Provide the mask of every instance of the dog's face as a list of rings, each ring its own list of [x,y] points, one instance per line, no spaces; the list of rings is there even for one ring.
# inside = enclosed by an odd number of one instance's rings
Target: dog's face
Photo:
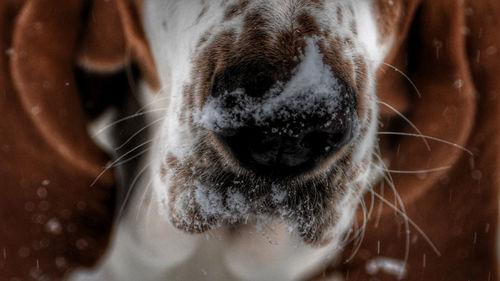
[[[377,126],[376,71],[389,51],[402,9],[401,1],[365,0],[143,0],[144,27],[156,62],[163,88],[157,95],[155,104],[161,125],[153,146],[154,186],[165,215],[176,227],[189,232],[203,232],[222,225],[279,218],[307,243],[319,243],[339,237],[349,226],[362,193],[370,183],[370,173]]]

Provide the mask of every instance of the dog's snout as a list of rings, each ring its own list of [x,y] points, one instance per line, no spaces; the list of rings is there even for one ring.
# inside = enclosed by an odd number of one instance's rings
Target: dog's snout
[[[252,111],[253,116],[244,122],[241,126],[219,131],[216,136],[242,167],[264,176],[283,177],[303,174],[312,171],[334,155],[355,137],[358,127],[358,123],[355,96],[349,91],[332,94],[331,100],[327,96],[319,97],[323,94],[309,90],[302,95],[298,94],[287,97],[280,96],[255,99],[253,103],[241,104],[241,99],[232,97],[232,105],[244,110]],[[274,106],[274,111],[270,109]],[[267,115],[268,111],[273,111]]]
[[[305,174],[319,167],[339,151],[355,137],[359,128],[357,110],[357,99],[354,89],[343,79],[335,75],[331,67],[325,64],[320,51],[315,42],[308,42],[303,55],[299,61],[277,64],[264,61],[255,61],[244,63],[236,63],[215,75],[209,99],[200,118],[200,124],[213,131],[231,157],[242,167],[263,176],[281,177]]]

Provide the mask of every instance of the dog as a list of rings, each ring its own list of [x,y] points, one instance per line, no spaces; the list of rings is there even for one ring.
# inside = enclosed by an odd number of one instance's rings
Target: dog
[[[395,43],[397,27],[401,24],[405,6],[399,1],[233,1],[186,3],[150,0],[142,2],[143,24],[163,89],[156,94],[144,89],[145,111],[152,112],[150,122],[159,122],[150,138],[152,148],[144,161],[144,181],[139,180],[139,189],[129,208],[131,219],[125,219],[117,231],[115,243],[95,280],[301,280],[320,270],[338,256],[363,194],[380,176],[382,164],[375,157],[378,111],[376,92],[376,74]],[[393,264],[395,277],[402,278],[406,273],[404,262]],[[154,211],[144,213],[144,200]]]
[[[373,16],[380,11],[399,14],[402,5],[371,1],[319,1],[217,1],[205,2],[143,1],[141,12],[148,15],[143,24],[163,88],[156,94],[144,87],[145,112],[151,112],[150,122],[159,122],[152,130],[150,151],[144,160],[144,180],[140,180],[125,220],[119,226],[111,252],[93,280],[300,280],[319,270],[334,259],[344,244],[344,235],[350,227],[361,196],[373,181],[373,161],[378,115],[375,84],[376,73],[391,47],[393,34],[381,32],[384,27],[396,24],[397,20],[385,16],[385,21]],[[194,262],[201,270],[192,270]]]
[[[316,276],[344,280],[368,280],[375,277],[411,280],[496,280],[498,268],[495,249],[498,202],[494,161],[483,154],[499,137],[483,133],[493,126],[489,115],[476,122],[475,93],[491,93],[498,88],[491,76],[499,63],[484,62],[482,56],[497,56],[492,47],[499,39],[465,39],[463,26],[482,34],[485,28],[494,34],[492,18],[482,18],[492,26],[477,21],[477,15],[489,15],[492,4],[452,1],[330,1],[280,0],[200,1],[116,1],[124,36],[145,80],[139,82],[140,110],[93,131],[99,133],[130,118],[145,116],[147,123],[112,148],[133,144],[132,149],[120,154],[101,172],[88,172],[95,176],[89,184],[110,185],[109,169],[135,159],[134,171],[121,170],[122,187],[131,188],[119,204],[117,221],[109,251],[95,268],[68,276],[72,280],[302,280]],[[117,54],[112,52],[100,57],[85,45],[77,61],[88,72],[112,73],[125,66],[127,56],[113,58],[113,64],[101,58]],[[58,219],[44,224],[55,234],[61,225]],[[409,55],[430,60],[435,68],[430,69]],[[380,200],[374,225],[368,221],[374,214],[373,200]],[[394,204],[384,192],[384,183],[394,192]],[[491,115],[496,114],[495,102],[482,108]],[[17,71],[13,72],[18,88],[25,90]],[[88,246],[83,238],[74,243],[82,251]],[[130,155],[146,147],[138,159]],[[24,61],[20,51],[13,62]],[[412,112],[411,121],[400,112]],[[355,240],[352,254],[346,248]],[[69,151],[58,147],[60,153],[67,156]],[[401,69],[412,72],[410,78]],[[458,132],[453,125],[463,126]],[[99,39],[100,32],[91,33]],[[403,127],[405,131],[390,130]]]

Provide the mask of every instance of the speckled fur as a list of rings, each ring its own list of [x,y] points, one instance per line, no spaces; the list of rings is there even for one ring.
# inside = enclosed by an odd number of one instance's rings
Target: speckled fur
[[[159,93],[153,93],[144,86],[143,95],[150,98],[147,109],[152,111],[151,120],[162,120],[154,129],[152,148],[145,161],[150,165],[129,209],[128,216],[119,226],[112,251],[95,276],[106,276],[107,280],[182,280],[299,280],[335,259],[335,254],[342,248],[344,235],[350,227],[361,196],[372,181],[371,166],[377,123],[375,76],[392,43],[390,31],[391,22],[381,21],[380,12],[394,12],[400,4],[389,5],[383,1],[367,0],[210,0],[145,0],[142,8],[143,22],[163,87]],[[326,65],[356,91],[360,131],[355,139],[323,165],[308,174],[276,182],[259,177],[241,167],[209,131],[196,124],[194,114],[203,108],[208,98],[215,73],[229,68],[234,64],[264,58],[270,65],[279,65],[280,73],[290,71],[299,64],[308,38],[314,38]],[[201,271],[188,274],[182,270]],[[262,258],[262,253],[274,259]],[[206,259],[207,255],[221,258]]]

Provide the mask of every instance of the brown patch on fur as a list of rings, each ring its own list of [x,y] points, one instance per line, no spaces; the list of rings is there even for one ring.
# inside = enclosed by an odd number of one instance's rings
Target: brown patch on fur
[[[343,14],[343,10],[341,6],[338,6],[337,9],[337,19],[339,23],[339,25],[342,25],[343,23],[344,18]]]
[[[248,0],[240,0],[239,3],[235,4],[232,5],[227,8],[224,14],[224,20],[227,21],[228,21],[239,15],[245,11],[245,10],[248,6],[250,1]]]
[[[355,56],[353,59],[355,67],[355,84],[357,89],[359,93],[365,93],[367,89],[367,84],[368,66],[365,60],[360,56]]]
[[[351,32],[355,35],[358,35],[358,30],[357,25],[355,21],[352,21],[350,24],[350,28]]]
[[[171,154],[168,154],[165,162],[166,166],[164,167],[162,167],[162,175],[166,175],[167,169],[174,169],[177,165],[178,167],[178,161],[176,157]]]
[[[209,32],[207,32],[203,34],[198,42],[196,46],[196,48],[200,48],[201,46],[207,42],[210,37],[211,33]]]
[[[193,87],[188,87],[188,92],[184,91],[184,95],[187,101],[185,111],[189,111],[194,107],[201,109],[203,103],[210,94],[215,73],[220,66],[219,65],[225,60],[224,55],[231,51],[231,45],[235,40],[236,36],[233,31],[226,31],[216,36],[212,43],[206,47],[202,51],[196,63],[193,73],[194,80]],[[206,41],[208,39],[203,37],[197,45],[202,45],[202,41]]]
[[[318,24],[313,16],[306,12],[303,12],[297,16],[297,22],[299,26],[299,30],[303,33],[303,37],[306,36],[304,37],[315,35],[317,36],[320,35],[320,29]]]
[[[324,62],[331,67],[333,72],[335,76],[344,81],[352,88],[355,89],[354,68],[351,62],[345,60],[342,55],[342,50],[344,50],[344,43],[349,45],[350,39],[343,38],[336,36],[332,38],[327,38],[327,42],[319,42],[319,47],[324,57]]]
[[[196,25],[199,24],[200,21],[206,13],[208,11],[208,7],[206,6],[204,6],[197,17],[197,18],[195,22]]]

